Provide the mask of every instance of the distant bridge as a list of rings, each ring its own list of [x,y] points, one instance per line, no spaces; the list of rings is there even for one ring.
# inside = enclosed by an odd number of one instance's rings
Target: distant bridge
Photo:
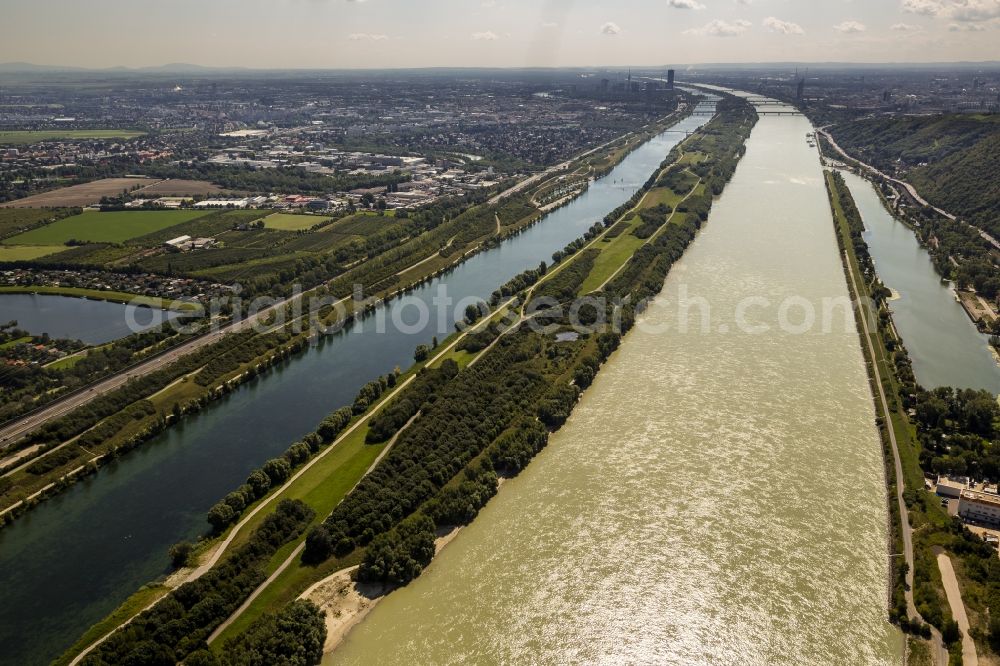
[[[760,110],[756,113],[761,116],[801,116],[804,115],[797,111],[790,111],[768,110]]]

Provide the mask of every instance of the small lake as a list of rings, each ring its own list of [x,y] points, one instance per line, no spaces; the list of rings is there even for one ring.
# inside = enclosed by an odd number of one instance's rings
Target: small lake
[[[47,334],[53,338],[77,339],[92,345],[104,344],[158,325],[167,319],[176,317],[177,313],[116,303],[55,295],[29,294],[1,294],[0,299],[0,324],[16,319],[18,327],[35,335]]]
[[[899,294],[899,298],[890,302],[896,327],[910,355],[917,381],[926,388],[944,386],[984,389],[1000,394],[1000,370],[989,347],[988,336],[979,332],[955,297],[952,287],[943,281],[935,269],[928,253],[919,243],[913,231],[893,217],[884,206],[872,183],[852,173],[843,173],[865,223],[865,239],[869,246],[878,276],[886,286]]]

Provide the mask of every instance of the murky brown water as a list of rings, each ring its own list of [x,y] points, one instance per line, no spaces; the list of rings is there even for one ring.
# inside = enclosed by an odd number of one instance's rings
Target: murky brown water
[[[817,155],[805,142],[810,126],[804,118],[762,117],[748,144],[748,153],[701,235],[668,279],[664,292],[583,398],[569,422],[521,476],[512,480],[416,582],[384,599],[328,661],[335,664],[406,663],[899,664],[900,638],[886,620],[886,506],[881,454],[858,338],[845,308],[835,311],[830,332],[822,332],[822,301],[847,296]],[[705,298],[712,306],[710,331],[650,330],[676,321],[679,293]],[[807,302],[816,310],[816,327],[802,335],[780,329],[781,302],[796,297],[784,311],[790,326],[802,322]],[[767,333],[741,331],[735,314],[742,300],[745,326],[768,325]]]

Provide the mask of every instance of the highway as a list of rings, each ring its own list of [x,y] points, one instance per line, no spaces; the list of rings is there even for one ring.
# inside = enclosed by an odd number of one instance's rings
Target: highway
[[[163,368],[184,356],[217,342],[226,335],[246,329],[280,308],[301,298],[302,293],[282,300],[252,316],[222,326],[215,330],[190,340],[69,395],[0,428],[0,450],[8,448],[15,442],[33,432],[50,420],[66,414],[98,397],[125,386],[131,380],[148,374]]]
[[[217,342],[226,335],[246,329],[278,309],[301,299],[306,294],[298,294],[282,300],[250,317],[233,322],[204,335],[200,336],[55,401],[39,409],[0,427],[0,452],[36,430],[49,421],[62,416],[98,397],[125,386],[129,380],[149,374],[163,368],[184,356]],[[523,180],[488,200],[487,205],[493,205],[560,171],[568,169],[573,163],[633,134],[628,133],[606,143],[583,152],[570,160],[558,164]],[[429,260],[434,255],[398,272],[397,276],[410,270]],[[687,107],[682,106],[662,120],[682,114]]]

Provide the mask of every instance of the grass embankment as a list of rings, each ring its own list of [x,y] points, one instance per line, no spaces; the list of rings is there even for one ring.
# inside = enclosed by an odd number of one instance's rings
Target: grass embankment
[[[214,646],[224,645],[227,639],[237,636],[265,612],[272,611],[292,601],[310,586],[336,571],[357,563],[362,555],[356,551],[349,556],[327,560],[318,567],[303,565],[300,558],[295,557],[273,581],[262,589],[250,605],[213,642]],[[611,223],[584,248],[567,257],[538,280],[524,298],[529,299],[532,293],[546,293],[552,283],[579,284],[583,275],[593,274],[595,253],[606,254],[601,274],[617,272],[628,247],[633,252],[646,242]],[[327,516],[354,485],[348,481],[359,481],[362,475],[343,478],[340,473],[352,471],[342,469],[331,454],[328,459],[308,471],[309,483],[304,483],[306,477],[280,496],[301,499],[314,508],[319,516]],[[439,354],[434,364],[438,365],[448,359],[455,360],[461,367],[489,352],[489,347],[476,354],[447,347],[464,336],[451,336],[455,339],[446,341],[444,348],[449,351]],[[367,426],[352,433],[339,444],[346,461],[356,456],[366,446],[364,442]],[[291,544],[269,563],[268,574],[275,572],[295,550],[298,544]],[[489,319],[476,328],[502,320],[511,320],[507,304],[499,307]],[[629,232],[644,223],[638,215],[630,221],[621,220],[618,224],[626,224]],[[649,190],[654,207],[659,204],[662,193],[655,187]],[[572,383],[573,375],[568,372],[554,381],[559,385]],[[323,483],[331,484],[335,493],[318,493]],[[606,242],[615,246],[614,250],[596,249]],[[679,201],[686,195],[670,191],[670,195]],[[664,167],[654,176],[658,180],[670,167]],[[241,531],[247,535],[253,527],[249,522]],[[589,339],[581,344],[593,346],[595,340]],[[455,485],[463,478],[460,474],[450,484]],[[369,453],[364,462],[375,458]],[[407,376],[414,372],[419,365],[408,371]],[[380,454],[385,446],[376,447]],[[582,273],[578,266],[584,266]]]
[[[60,446],[57,451],[46,448],[37,452],[31,460],[39,462],[31,470],[25,469],[0,481],[0,497],[4,498],[0,511],[0,527],[9,509],[25,510],[38,501],[58,493],[90,469],[86,464],[100,462],[106,454],[123,445],[134,446],[134,438],[152,430],[177,404],[184,413],[198,410],[234,380],[238,381],[250,370],[258,370],[289,349],[307,344],[308,332],[295,335],[278,349],[241,363],[238,369],[227,373],[207,385],[196,384],[191,378],[198,372],[196,368],[148,399],[156,411],[136,418],[118,431],[106,434],[99,445],[92,444],[85,450],[72,444]],[[452,252],[438,251],[432,246],[425,248],[428,254],[387,280],[381,280],[365,294],[372,299],[388,299],[410,286],[415,286],[461,261],[465,256],[488,246],[495,239],[516,233],[537,221],[540,215],[536,210],[516,205],[516,197],[496,205],[469,209],[480,222],[485,219],[487,224],[465,225],[471,229],[468,239]],[[494,210],[503,217],[499,236],[494,219]],[[347,316],[353,315],[354,301],[347,300],[346,304]],[[96,432],[108,419],[86,428],[88,432]],[[352,274],[350,270],[330,283],[342,282]],[[365,282],[368,278],[360,273],[355,282]],[[550,183],[550,178],[534,185],[540,187]],[[372,216],[359,214],[352,217],[376,219]],[[456,361],[467,363],[472,359],[460,357]],[[138,402],[144,396],[136,394],[131,397]],[[130,213],[108,213],[103,215],[130,215]],[[364,269],[362,264],[351,270]],[[66,442],[72,442],[76,437],[69,437]],[[74,218],[67,218],[59,222],[68,222]],[[333,324],[332,317],[324,323]],[[152,211],[155,216],[164,211]],[[109,292],[95,292],[104,296]],[[68,419],[81,410],[75,410]],[[48,227],[34,230],[45,231]]]
[[[396,398],[392,390],[347,426],[347,433],[336,440],[303,475],[287,488],[268,495],[261,502],[273,503],[285,499],[299,499],[317,511],[310,527],[320,524],[361,479],[385,450],[389,443],[372,444],[366,442],[369,420]],[[214,641],[212,645],[223,645],[227,639],[239,635],[264,613],[290,603],[311,585],[325,578],[336,571],[360,563],[361,552],[357,551],[348,556],[329,560],[318,566],[306,566],[297,556]],[[455,333],[433,350],[433,356],[429,361],[416,363],[398,377],[397,386],[402,390],[424,367],[438,367],[447,360],[454,360],[462,369],[484,352],[474,353],[457,349],[457,343],[469,333],[475,332],[507,315],[509,310],[504,305],[486,321],[477,324],[465,333]],[[238,532],[227,550],[233,550],[246,540],[268,515],[262,511],[246,522],[237,526]],[[305,540],[303,536],[287,544],[272,557],[264,570],[269,575],[273,574]],[[217,539],[200,547],[200,551],[210,551]],[[220,539],[230,536],[228,531]],[[248,514],[254,506],[246,508]]]
[[[168,593],[169,589],[161,585],[150,584],[141,588],[109,615],[89,629],[62,655],[52,662],[52,666],[65,666],[70,663],[75,655],[81,652],[97,640],[156,602]]]
[[[385,449],[388,444],[366,444],[367,419],[391,401],[395,394],[390,392],[360,417],[355,418],[344,435],[310,460],[291,482],[245,509],[243,521],[219,538],[199,544],[198,550],[202,558],[209,557],[221,540],[228,540],[223,559],[236,547],[245,542],[253,531],[269,514],[269,510],[254,512],[265,502],[269,505],[277,499],[299,498],[315,510],[318,519],[325,518],[350,491]],[[263,612],[295,597],[310,584],[325,577],[335,569],[358,562],[360,554],[330,560],[317,567],[303,567],[298,558],[294,558],[272,585],[265,588],[244,613],[221,635],[222,639],[239,632]],[[455,334],[438,346],[434,366],[450,359],[465,368],[478,354],[454,348],[462,334]],[[287,560],[303,540],[299,538],[281,548],[267,563],[263,570],[271,575]],[[501,233],[511,232],[535,221],[538,214],[523,212],[510,218],[513,222],[501,219]],[[425,364],[418,363],[398,378],[396,386],[402,388]],[[432,261],[420,264],[420,276],[424,278],[437,271],[437,256],[432,256]],[[508,314],[507,306],[502,306],[489,320],[493,321]],[[401,274],[405,280],[410,274],[409,270]]]
[[[85,288],[41,286],[0,286],[0,294],[39,294],[72,297],[140,306],[163,310],[172,310],[182,312],[199,312],[204,308],[200,303],[168,299],[116,291],[109,291]]]
[[[676,207],[690,195],[699,193],[701,182],[699,178],[692,189],[678,192],[679,186],[663,184],[652,187],[634,208],[623,216],[600,237],[599,242],[590,246],[601,251],[594,261],[594,266],[581,286],[579,294],[588,294],[600,289],[605,283],[618,273],[640,247],[654,239],[662,231],[662,226],[646,239],[636,234],[643,222],[642,212],[664,205],[671,211],[667,216],[664,224],[679,223],[685,219],[686,213],[678,212]],[[657,175],[657,183],[663,182],[663,178],[669,171],[685,166],[687,155],[682,153],[680,158],[661,169]],[[700,135],[695,133],[685,141]],[[683,147],[684,141],[678,147]]]
[[[891,428],[895,437],[903,475],[903,490],[911,527],[914,553],[914,603],[923,618],[941,628],[942,623],[952,619],[932,547],[939,544],[933,532],[949,529],[950,519],[934,497],[925,491],[923,472],[920,465],[920,444],[915,430],[899,399],[901,386],[890,350],[902,347],[901,342],[895,335],[890,312],[885,308],[880,285],[867,256],[867,248],[860,236],[863,223],[854,211],[845,211],[842,200],[851,196],[842,180],[829,171],[826,176],[838,238],[848,275],[848,284],[855,302],[859,334],[864,338],[865,332],[859,317],[877,320],[877,325],[869,327],[868,334],[876,357],[872,359],[867,343],[862,345],[873,393],[877,395],[877,376],[881,379],[886,396],[888,415],[880,400],[874,400],[885,458],[891,531],[891,582],[890,615],[896,623],[906,618],[905,587],[905,565],[900,555],[903,551],[901,519],[896,499],[898,482],[887,428]],[[874,318],[861,306],[873,303],[880,304]],[[862,247],[865,253],[864,260],[857,254]],[[855,284],[862,291],[855,294]]]

